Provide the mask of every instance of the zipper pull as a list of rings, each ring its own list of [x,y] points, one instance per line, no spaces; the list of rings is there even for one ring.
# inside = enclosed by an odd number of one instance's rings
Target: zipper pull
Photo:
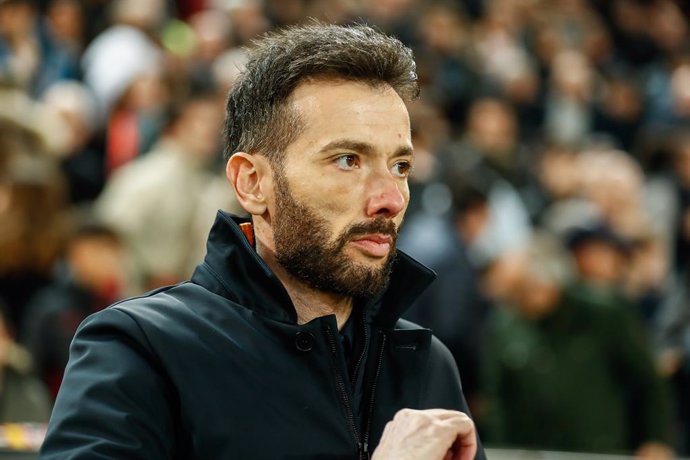
[[[370,455],[368,450],[368,446],[369,447],[367,442],[361,443],[363,442],[359,442],[358,445],[359,454],[358,456],[360,460],[368,460],[370,459]]]

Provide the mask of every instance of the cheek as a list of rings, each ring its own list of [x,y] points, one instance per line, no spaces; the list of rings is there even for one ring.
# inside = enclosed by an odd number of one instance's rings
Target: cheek
[[[291,182],[291,190],[295,199],[330,220],[336,221],[344,216],[353,212],[360,201],[358,189],[354,179],[347,177],[340,178],[325,174],[319,175],[309,175],[302,179]]]

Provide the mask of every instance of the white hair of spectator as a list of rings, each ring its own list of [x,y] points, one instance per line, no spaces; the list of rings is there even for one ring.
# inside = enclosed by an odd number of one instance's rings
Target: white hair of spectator
[[[95,95],[99,111],[106,118],[113,105],[137,76],[148,73],[157,73],[161,71],[163,64],[163,52],[144,32],[134,27],[126,25],[116,25],[106,30],[94,39],[85,52],[82,59],[82,64],[84,71],[84,81],[91,89]]]
[[[563,245],[560,240],[545,232],[535,231],[525,247],[520,251],[523,256],[523,268],[524,272],[528,277],[537,281],[563,287],[570,283],[575,277],[576,271],[574,262],[570,254]]]

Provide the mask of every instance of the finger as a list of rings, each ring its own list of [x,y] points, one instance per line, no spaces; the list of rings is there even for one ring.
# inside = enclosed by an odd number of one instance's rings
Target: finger
[[[474,460],[477,450],[477,444],[476,437],[473,433],[472,436],[468,436],[461,439],[460,443],[459,454],[460,455],[456,457],[460,460]]]
[[[456,438],[451,449],[454,451],[453,460],[473,460],[477,450],[477,442],[475,425],[471,419],[464,414],[460,413],[460,415],[443,421],[445,425],[455,430]]]

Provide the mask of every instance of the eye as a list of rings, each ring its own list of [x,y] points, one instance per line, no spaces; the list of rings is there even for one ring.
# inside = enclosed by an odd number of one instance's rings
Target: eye
[[[343,170],[351,170],[355,169],[358,165],[358,159],[356,155],[352,154],[345,154],[335,158],[335,162],[338,167]]]
[[[412,169],[412,165],[410,161],[405,160],[403,161],[399,161],[395,163],[391,169],[393,175],[397,177],[404,178],[408,177]]]

